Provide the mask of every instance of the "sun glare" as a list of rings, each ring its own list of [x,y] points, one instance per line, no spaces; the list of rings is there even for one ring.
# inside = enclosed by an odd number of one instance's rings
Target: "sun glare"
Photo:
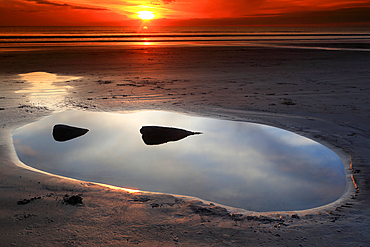
[[[153,12],[149,11],[141,11],[139,12],[138,13],[138,17],[143,20],[150,20],[154,18],[155,16]]]

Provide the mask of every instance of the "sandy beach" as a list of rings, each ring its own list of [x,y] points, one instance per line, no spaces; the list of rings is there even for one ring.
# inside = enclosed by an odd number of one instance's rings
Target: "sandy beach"
[[[326,44],[326,49],[314,49],[322,43],[309,48],[254,46],[154,46],[150,45],[122,46],[43,47],[2,49],[0,53],[0,192],[0,246],[7,246],[196,246],[368,246],[370,241],[369,177],[370,147],[370,56],[368,51],[337,49],[340,44]],[[12,133],[16,128],[38,120],[55,112],[68,109],[102,112],[120,112],[145,109],[167,110],[203,116],[265,124],[287,130],[309,138],[324,145],[334,151],[343,161],[347,182],[347,190],[340,199],[328,205],[310,210],[289,212],[253,212],[225,207],[194,198],[146,192],[137,192],[69,179],[26,169],[17,158],[13,145]],[[43,86],[24,81],[19,75],[32,72],[47,72],[71,78],[52,83],[47,95],[39,93]],[[64,200],[66,194],[81,196],[83,204],[71,205]],[[361,49],[368,49],[368,44],[361,44]]]

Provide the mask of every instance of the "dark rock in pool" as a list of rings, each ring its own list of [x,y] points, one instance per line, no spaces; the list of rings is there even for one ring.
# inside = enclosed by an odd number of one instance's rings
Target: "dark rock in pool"
[[[52,134],[55,141],[62,142],[67,141],[81,136],[87,133],[89,130],[87,129],[75,127],[61,124],[58,124],[53,127],[53,131]]]
[[[194,132],[176,128],[169,127],[155,126],[143,126],[140,130],[141,135],[142,133],[142,138],[145,144],[150,145],[157,145],[166,143],[172,141],[177,141],[187,137],[187,136],[201,134],[203,133],[199,132]]]

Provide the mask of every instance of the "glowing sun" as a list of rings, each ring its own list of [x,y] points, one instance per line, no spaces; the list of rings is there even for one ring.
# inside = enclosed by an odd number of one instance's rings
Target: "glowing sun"
[[[150,20],[154,18],[155,16],[153,12],[149,11],[141,11],[139,12],[138,13],[138,17],[143,20]]]

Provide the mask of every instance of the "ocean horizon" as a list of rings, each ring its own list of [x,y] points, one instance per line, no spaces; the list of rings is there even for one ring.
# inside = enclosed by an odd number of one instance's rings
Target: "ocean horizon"
[[[240,46],[261,45],[268,46],[301,45],[304,47],[311,47],[329,49],[362,50],[369,50],[370,38],[370,27],[365,26],[361,27],[261,27],[239,26],[195,26],[191,27],[179,26],[146,26],[145,23],[141,26],[97,27],[83,26],[79,27],[65,27],[61,26],[55,27],[48,26],[42,27],[0,27],[0,48],[28,47],[41,46],[53,46],[126,45],[172,45],[189,46],[193,45],[218,46]],[[339,43],[344,45],[337,47]],[[327,45],[322,47],[323,42]]]

